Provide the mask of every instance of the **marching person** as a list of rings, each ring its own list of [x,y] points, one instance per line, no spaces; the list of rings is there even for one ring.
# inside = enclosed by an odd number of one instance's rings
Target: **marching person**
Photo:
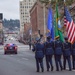
[[[62,72],[63,67],[62,69],[62,66],[61,58],[62,54],[62,50],[63,46],[61,40],[60,42],[59,37],[57,37],[54,44],[54,49],[55,47],[54,51],[55,55],[54,53],[56,66],[56,71],[59,71],[59,65]]]
[[[75,69],[75,41],[73,45],[72,43],[71,51],[72,49],[72,61],[74,71]]]
[[[48,72],[50,67],[51,67],[51,71],[53,71],[53,64],[52,59],[54,52],[54,43],[55,42],[51,41],[51,36],[48,36],[47,38],[47,42],[45,44],[45,52],[46,62],[47,70]]]
[[[63,65],[64,71],[66,68],[66,60],[68,62],[69,70],[70,72],[72,70],[71,65],[71,57],[70,59],[71,51],[71,45],[68,41],[68,39],[69,38],[65,37],[65,41],[63,45],[63,61],[64,59]]]
[[[31,46],[32,46],[31,42],[29,42],[29,50],[31,50]]]
[[[39,38],[35,41],[37,41],[35,45],[35,48],[32,50],[35,51],[35,56],[36,62],[37,72],[39,72],[40,70],[40,66],[41,68],[42,73],[43,72],[44,72],[43,60],[44,54],[44,46],[40,43],[40,39]]]

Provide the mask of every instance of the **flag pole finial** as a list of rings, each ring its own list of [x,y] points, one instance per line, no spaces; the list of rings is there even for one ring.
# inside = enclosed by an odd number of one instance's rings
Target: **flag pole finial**
[[[58,1],[59,0],[56,0],[56,4]]]
[[[49,4],[51,4],[51,0],[49,0]]]
[[[66,5],[66,0],[64,0],[64,5]]]

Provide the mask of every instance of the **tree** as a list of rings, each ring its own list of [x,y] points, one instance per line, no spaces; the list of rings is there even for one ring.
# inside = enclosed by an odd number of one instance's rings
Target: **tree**
[[[54,5],[56,2],[56,0],[38,0],[41,2],[46,4],[46,5],[51,1],[52,4]],[[66,5],[71,5],[75,0],[66,0]],[[64,0],[57,0],[59,5],[63,5],[64,4]]]

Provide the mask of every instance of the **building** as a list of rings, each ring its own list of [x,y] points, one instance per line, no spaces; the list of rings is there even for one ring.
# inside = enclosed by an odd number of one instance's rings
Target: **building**
[[[71,15],[74,21],[75,24],[75,1],[70,7],[70,9]]]
[[[24,40],[28,40],[30,37],[30,33],[31,27],[30,23],[26,23],[24,26]]]
[[[48,10],[45,6],[45,10],[44,11],[44,7],[42,3],[40,2],[38,1],[40,0],[37,0],[36,3],[35,3],[30,11],[31,20],[32,30],[32,34],[33,38],[39,37],[38,36],[39,34],[45,36],[46,35],[47,27],[47,18],[48,14]]]
[[[36,0],[24,0],[20,1],[20,32],[24,32],[24,26],[26,23],[30,23],[30,12],[29,12],[32,7],[34,4]]]

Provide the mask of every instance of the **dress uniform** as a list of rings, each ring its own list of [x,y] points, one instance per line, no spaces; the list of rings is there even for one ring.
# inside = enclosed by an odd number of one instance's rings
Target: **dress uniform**
[[[35,48],[32,50],[35,51],[35,56],[36,62],[37,72],[39,72],[41,66],[41,70],[43,73],[44,69],[43,63],[44,51],[44,46],[41,44],[39,39],[38,38],[36,45],[35,43]]]
[[[73,69],[75,69],[75,41],[73,45],[72,43],[71,51],[72,49],[72,59]]]
[[[55,49],[54,50],[55,56],[54,54],[55,58],[56,67],[56,71],[59,71],[59,65],[61,70],[62,70],[62,62],[61,62],[62,50],[63,46],[61,40],[60,42],[59,37],[57,38],[56,39],[54,46]]]
[[[52,57],[54,53],[54,42],[50,40],[51,38],[49,35],[47,38],[47,42],[45,44],[45,54],[46,60],[47,70],[48,72],[51,65],[51,71],[53,71],[53,66]]]
[[[72,68],[71,67],[71,61],[70,57],[71,53],[71,45],[68,41],[68,39],[69,38],[65,37],[65,41],[63,45],[63,58],[64,56],[63,61],[64,59],[63,65],[64,71],[66,68],[66,59],[68,62],[69,70],[70,72]]]

